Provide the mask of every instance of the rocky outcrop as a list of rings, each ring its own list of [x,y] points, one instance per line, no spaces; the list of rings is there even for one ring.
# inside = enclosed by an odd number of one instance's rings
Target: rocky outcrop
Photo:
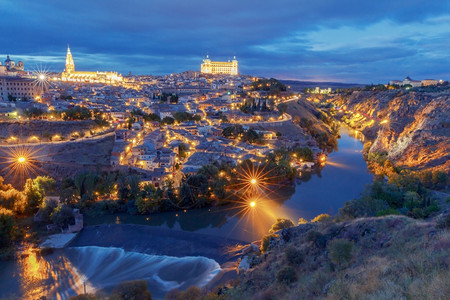
[[[349,111],[366,115],[365,122],[357,122],[352,124],[374,142],[368,152],[387,152],[389,157],[396,165],[416,169],[439,169],[449,172],[450,168],[450,123],[449,102],[450,88],[439,92],[412,91],[408,92],[395,90],[382,92],[364,91],[354,92],[349,95],[335,95],[328,100],[340,107],[345,107]],[[372,123],[368,122],[373,119]]]

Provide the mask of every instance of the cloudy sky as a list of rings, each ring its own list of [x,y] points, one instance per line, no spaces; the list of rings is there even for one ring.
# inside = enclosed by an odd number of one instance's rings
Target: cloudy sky
[[[4,60],[9,53],[16,60],[23,60],[29,70],[41,65],[55,71],[63,71],[65,56],[68,43],[71,48],[77,70],[112,70],[127,74],[166,74],[188,70],[199,70],[202,58],[208,53],[213,60],[226,60],[237,55],[241,73],[286,79],[367,83],[384,83],[392,79],[401,79],[408,75],[414,79],[450,79],[450,0],[373,0],[258,0],[81,0],[67,1],[57,0],[0,0],[0,60]]]

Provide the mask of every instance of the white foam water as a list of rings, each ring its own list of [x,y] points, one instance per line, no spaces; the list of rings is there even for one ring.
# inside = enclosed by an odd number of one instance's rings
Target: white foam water
[[[110,292],[119,282],[142,279],[147,281],[148,287],[155,299],[163,298],[166,293],[174,288],[185,289],[192,285],[201,287],[205,285],[216,275],[220,272],[220,265],[214,260],[204,257],[175,257],[159,255],[151,255],[142,253],[125,251],[120,248],[110,248],[92,246],[76,247],[64,249],[64,255],[70,263],[72,270],[69,276],[58,276],[59,285],[53,290],[55,298],[64,299],[78,293],[87,285],[87,292],[94,292],[100,290]]]

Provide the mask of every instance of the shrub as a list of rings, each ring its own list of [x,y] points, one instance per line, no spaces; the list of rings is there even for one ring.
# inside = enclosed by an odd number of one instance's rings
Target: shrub
[[[376,215],[377,217],[389,215],[400,215],[400,212],[397,210],[393,208],[388,208],[390,209],[386,209],[378,211]]]
[[[350,261],[351,257],[352,259],[353,242],[343,239],[334,239],[329,243],[327,248],[329,252],[329,257],[332,262],[338,265],[341,265]]]
[[[206,296],[201,294],[204,294],[200,288],[195,286],[192,286],[185,291],[180,291],[176,289],[172,290],[168,293],[167,294],[166,293],[165,300],[189,300],[210,299]]]
[[[272,241],[279,236],[274,234],[270,234],[268,235],[263,236],[261,243],[261,252],[266,252],[269,248],[271,240]]]
[[[327,222],[331,220],[331,216],[328,214],[319,214],[319,215],[312,219],[311,222]]]
[[[69,300],[95,300],[100,299],[100,298],[93,294],[81,294],[79,295],[70,297]]]
[[[269,233],[274,233],[282,229],[293,227],[294,225],[293,221],[289,220],[291,219],[282,218],[278,218],[275,224],[274,223],[269,231]]]
[[[306,240],[310,242],[313,242],[317,247],[321,248],[325,246],[327,241],[325,236],[319,232],[314,230],[311,230],[307,232],[306,236]]]
[[[293,246],[288,246],[284,251],[284,256],[288,263],[294,265],[294,266],[298,266],[304,261],[302,253],[300,250]]]
[[[111,295],[110,300],[120,300],[118,299],[125,300],[151,300],[152,298],[151,294],[147,288],[147,282],[144,280],[136,280],[134,281],[129,281],[121,283],[115,287]]]
[[[277,272],[276,277],[278,282],[286,284],[289,284],[294,282],[297,281],[297,276],[295,271],[294,268],[290,267],[291,266],[286,266]]]
[[[446,214],[441,216],[437,219],[436,226],[437,228],[441,229],[450,228],[450,213],[446,213]]]
[[[298,225],[305,224],[309,222],[307,220],[303,218],[299,218],[298,221]]]

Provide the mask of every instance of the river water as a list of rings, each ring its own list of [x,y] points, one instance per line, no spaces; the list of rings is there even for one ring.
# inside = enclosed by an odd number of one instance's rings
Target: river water
[[[102,289],[109,293],[117,283],[128,280],[145,279],[155,299],[160,299],[172,288],[184,289],[191,285],[203,286],[220,271],[220,265],[208,251],[192,251],[192,256],[183,251],[164,251],[170,247],[152,247],[148,240],[140,242],[143,226],[132,227],[134,240],[122,225],[116,228],[113,234],[115,242],[107,243],[101,236],[93,238],[101,232],[93,227],[80,233],[78,239],[70,247],[43,257],[31,252],[23,256],[18,262],[0,262],[0,298],[7,296],[35,299],[43,295],[57,299],[64,299],[84,291],[85,285],[88,292]],[[286,217],[296,222],[300,218],[311,219],[321,213],[335,214],[345,202],[358,196],[366,183],[372,182],[372,175],[367,172],[367,166],[361,155],[362,143],[358,138],[352,137],[350,130],[343,128],[338,145],[339,149],[328,156],[326,165],[318,174],[306,174],[292,185],[274,187],[272,194],[256,199],[255,207],[232,208],[226,207],[219,207],[181,212],[173,212],[147,216],[108,215],[85,219],[86,225],[113,224],[136,224],[145,225],[166,232],[186,232],[189,248],[202,249],[208,235],[215,239],[229,239],[247,242],[259,239],[266,233],[277,218]],[[159,245],[164,243],[165,234],[160,234]],[[188,238],[197,232],[202,238]],[[123,246],[119,240],[128,241],[127,247]],[[217,244],[210,242],[210,248]]]

